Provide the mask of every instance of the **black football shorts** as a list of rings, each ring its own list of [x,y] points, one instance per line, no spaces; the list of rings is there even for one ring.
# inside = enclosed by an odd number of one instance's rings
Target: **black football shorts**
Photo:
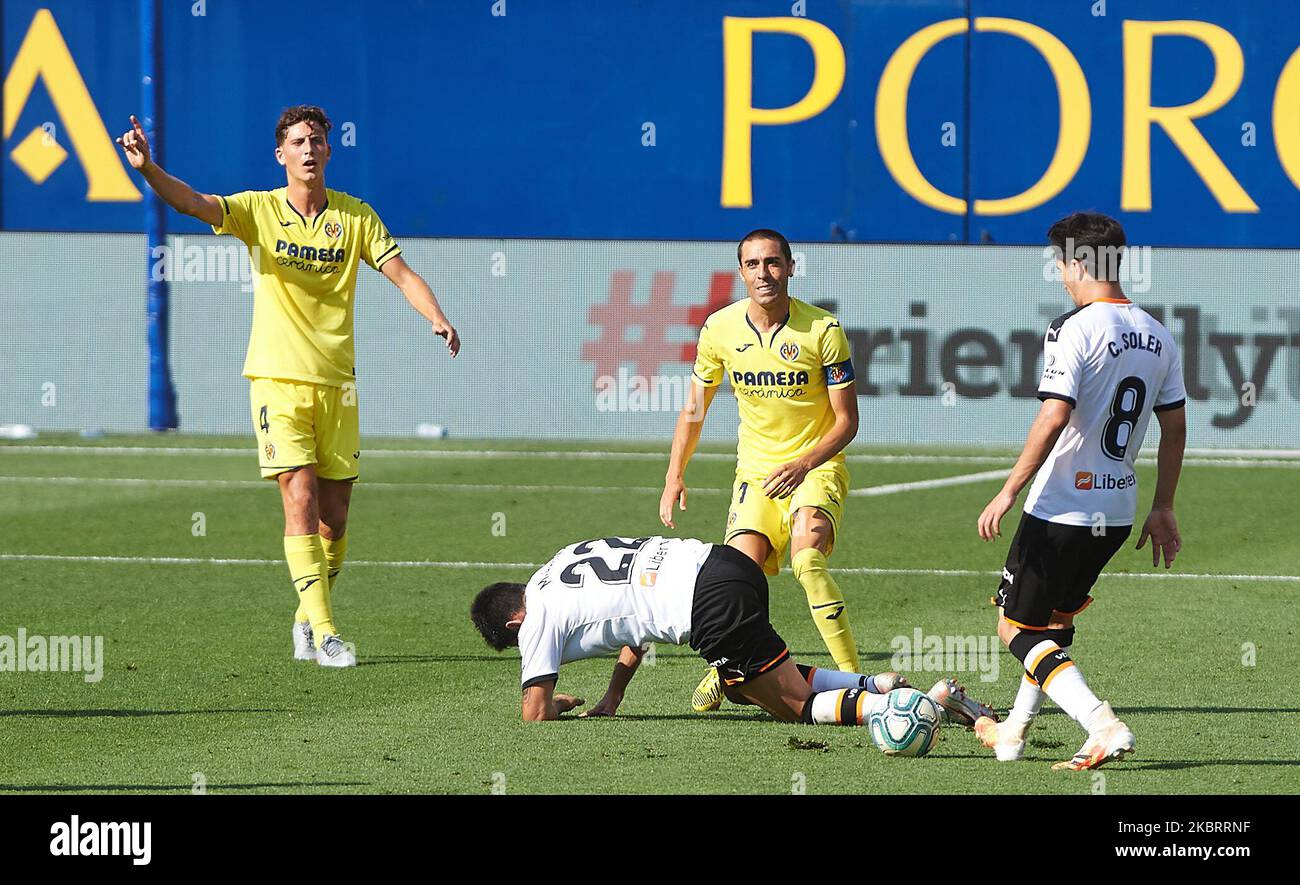
[[[1028,629],[1046,629],[1054,612],[1073,615],[1079,613],[1091,603],[1090,591],[1104,568],[1131,533],[1132,525],[1107,525],[1103,534],[1095,534],[1092,527],[1053,523],[1024,512],[1008,552],[1002,580],[993,602],[1002,607],[1004,617],[1017,626]]]
[[[726,684],[734,685],[773,669],[789,657],[788,647],[770,624],[767,580],[761,568],[742,552],[724,545],[715,545],[698,573],[692,609],[690,647],[698,652],[719,674]]]

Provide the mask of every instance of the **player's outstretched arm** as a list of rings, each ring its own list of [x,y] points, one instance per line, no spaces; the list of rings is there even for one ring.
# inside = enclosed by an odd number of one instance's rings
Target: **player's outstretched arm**
[[[524,688],[522,700],[522,718],[526,721],[542,721],[558,719],[560,715],[584,704],[585,700],[567,695],[554,693],[555,683],[549,681]]]
[[[693,382],[689,384],[688,398],[678,418],[671,448],[670,460],[659,508],[659,516],[663,525],[670,528],[676,528],[672,515],[674,503],[685,512],[687,500],[687,489],[684,482],[685,469],[698,444],[706,414],[717,391],[717,386],[708,387]]]
[[[981,538],[989,542],[1000,535],[1000,520],[1014,505],[1020,492],[1042,465],[1054,447],[1061,433],[1069,422],[1073,406],[1055,397],[1044,400],[1030,431],[1022,452],[1006,481],[1003,488],[984,509],[976,523]]]
[[[588,710],[580,714],[580,718],[614,716],[624,697],[626,689],[633,677],[647,649],[625,646],[621,651],[610,680],[610,684],[605,694],[598,703]]]
[[[179,212],[199,219],[210,225],[219,226],[223,220],[223,210],[219,199],[215,195],[201,194],[182,181],[166,172],[152,160],[150,147],[146,136],[136,117],[132,114],[129,119],[133,127],[116,139],[132,168],[139,171],[151,188],[170,206]]]
[[[381,271],[388,279],[396,285],[414,309],[430,322],[433,333],[445,339],[448,350],[453,358],[458,355],[461,343],[457,332],[447,319],[431,289],[419,274],[410,267],[399,254],[383,263]]]
[[[1156,489],[1151,510],[1144,524],[1136,548],[1141,549],[1150,537],[1153,566],[1158,566],[1162,553],[1166,569],[1170,568],[1181,547],[1181,539],[1173,509],[1174,497],[1182,468],[1186,439],[1186,420],[1185,409],[1181,407],[1155,412],[1161,428],[1161,436],[1157,460],[1158,473]]]

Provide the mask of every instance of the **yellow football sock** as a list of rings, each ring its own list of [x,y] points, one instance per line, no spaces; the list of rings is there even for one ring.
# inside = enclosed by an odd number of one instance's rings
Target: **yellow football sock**
[[[330,596],[337,588],[338,580],[347,550],[347,538],[346,534],[334,540],[321,534],[321,541],[328,569]],[[310,619],[300,597],[299,605],[295,615],[295,620],[300,623],[306,622]]]
[[[347,548],[347,537],[346,534],[334,540],[321,535],[322,545],[328,568],[331,595],[337,587],[338,578],[346,556]]]
[[[299,601],[299,620],[310,621],[317,644],[327,634],[338,634],[333,622],[330,601],[328,569],[321,537],[317,534],[284,537],[284,549],[294,587],[297,592]]]
[[[825,555],[815,548],[806,548],[792,558],[792,569],[795,577],[804,589],[814,621],[839,670],[849,672],[859,672],[859,660],[856,645],[846,616],[843,595],[828,571]]]

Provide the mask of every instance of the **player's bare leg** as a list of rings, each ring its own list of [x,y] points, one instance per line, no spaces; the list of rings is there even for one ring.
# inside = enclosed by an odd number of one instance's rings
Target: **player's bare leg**
[[[720,707],[724,694],[723,688],[716,669],[710,668],[697,686],[692,695],[692,708],[697,712],[712,712]],[[739,533],[727,541],[727,545],[739,550],[751,559],[762,569],[773,547],[766,536],[756,532],[749,531]]]
[[[353,481],[341,481],[318,478],[319,498],[320,533],[328,564],[331,595],[337,588],[339,575],[346,557],[347,541],[346,532],[353,486]]]
[[[793,515],[791,538],[791,563],[794,576],[804,589],[813,619],[838,668],[846,672],[860,671],[858,652],[845,612],[845,604],[842,592],[828,571],[826,557],[834,543],[834,526],[827,513],[815,507],[802,507]]]
[[[276,477],[281,493],[285,519],[285,536],[316,534],[319,530],[318,483],[314,466],[309,465],[282,473]]]
[[[766,536],[757,532],[748,531],[737,534],[727,541],[726,544],[742,552],[750,558],[762,569],[772,550],[772,545]]]
[[[749,679],[737,686],[729,687],[747,701],[760,707],[779,720],[785,722],[801,722],[805,705],[814,693],[792,660],[788,659],[770,671]]]

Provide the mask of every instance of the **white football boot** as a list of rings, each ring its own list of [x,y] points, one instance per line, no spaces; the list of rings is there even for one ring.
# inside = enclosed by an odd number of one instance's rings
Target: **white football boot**
[[[981,717],[975,721],[974,732],[984,746],[994,750],[997,760],[1002,762],[1019,761],[1023,759],[1026,733],[1029,723],[998,722],[988,717]]]
[[[326,633],[316,652],[315,660],[319,666],[340,668],[354,667],[357,663],[355,654],[348,648],[338,636]]]
[[[295,622],[292,629],[293,645],[293,656],[296,661],[316,661],[316,651],[310,622]]]
[[[1089,736],[1084,744],[1071,760],[1054,764],[1051,769],[1078,771],[1095,769],[1111,761],[1120,760],[1135,751],[1135,737],[1129,728],[1118,719],[1108,703],[1103,703],[1098,715],[1099,722],[1097,728]]]
[[[973,728],[978,720],[984,716],[996,722],[998,716],[992,708],[969,697],[963,687],[957,684],[954,678],[947,678],[940,681],[926,694],[943,710],[948,721],[967,728]]]
[[[874,675],[873,681],[876,688],[876,693],[881,694],[886,694],[898,688],[911,687],[910,683],[905,676],[897,672],[892,671],[888,671]]]

